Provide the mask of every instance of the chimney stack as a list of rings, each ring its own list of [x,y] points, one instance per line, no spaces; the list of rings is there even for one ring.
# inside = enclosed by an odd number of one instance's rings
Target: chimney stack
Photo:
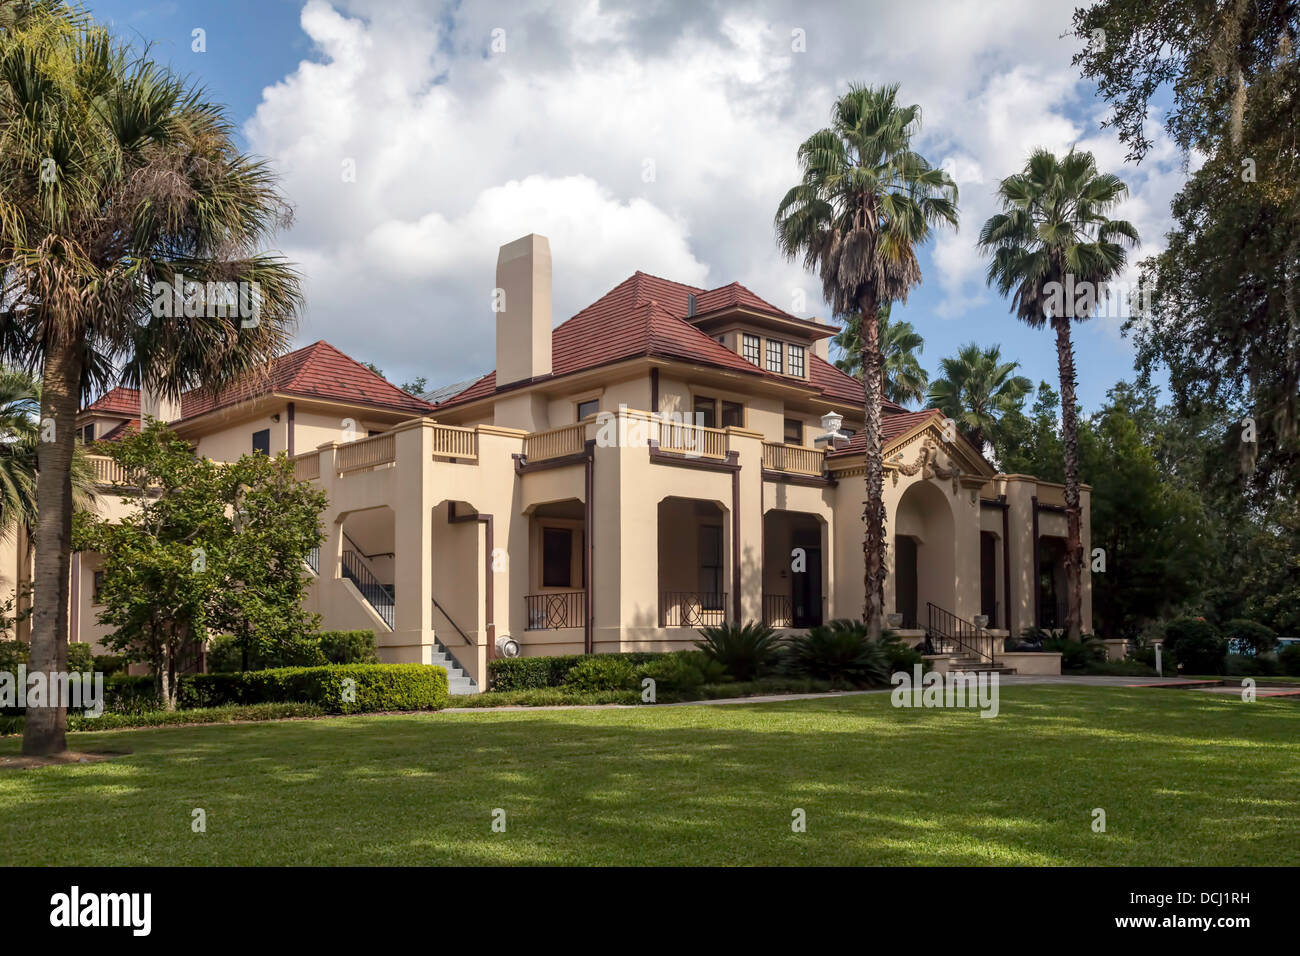
[[[548,239],[533,233],[500,247],[496,271],[497,294],[494,300],[497,309],[496,334],[496,383],[498,387],[551,374],[552,368],[552,262]]]
[[[140,416],[142,427],[147,419],[151,418],[163,423],[168,423],[178,420],[181,416],[181,409],[179,400],[166,398],[153,390],[142,387],[140,391]]]

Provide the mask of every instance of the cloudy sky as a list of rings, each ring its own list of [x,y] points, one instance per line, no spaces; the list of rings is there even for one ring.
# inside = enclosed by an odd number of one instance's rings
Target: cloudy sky
[[[901,84],[900,99],[923,107],[917,149],[952,171],[961,188],[961,228],[937,234],[922,255],[924,282],[898,311],[925,335],[924,363],[930,370],[967,340],[999,344],[1034,380],[1057,378],[1052,336],[1022,327],[984,282],[984,264],[974,244],[1000,178],[1020,168],[1031,148],[1087,148],[1133,191],[1121,214],[1135,222],[1145,242],[1134,259],[1158,249],[1168,223],[1168,202],[1184,178],[1182,155],[1162,139],[1141,166],[1128,165],[1113,132],[1100,128],[1106,109],[1072,66],[1071,1],[1005,0],[807,3],[688,0],[463,0],[200,0],[155,3],[90,0],[90,10],[228,103],[247,147],[275,163],[297,218],[279,244],[305,273],[308,306],[299,337],[303,343],[323,338],[401,382],[423,374],[435,385],[472,377],[493,366],[492,274],[498,245],[532,231],[550,237],[557,323],[638,269],[709,288],[738,280],[780,307],[826,317],[817,282],[776,250],[771,220],[782,193],[797,180],[796,146],[826,121],[833,98],[852,82]],[[1101,317],[1076,332],[1081,400],[1093,409],[1116,379],[1131,376],[1132,346],[1119,332],[1120,318]]]

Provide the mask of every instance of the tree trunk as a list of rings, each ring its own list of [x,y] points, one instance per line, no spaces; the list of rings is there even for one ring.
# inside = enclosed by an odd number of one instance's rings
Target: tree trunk
[[[1076,403],[1074,361],[1070,333],[1069,316],[1053,318],[1052,322],[1056,332],[1062,407],[1062,424],[1065,464],[1065,496],[1067,527],[1067,542],[1065,560],[1067,591],[1067,611],[1066,634],[1070,640],[1079,640],[1082,632],[1082,571],[1084,560],[1081,533],[1081,513],[1079,481],[1078,426]]]
[[[31,671],[62,672],[67,668],[72,508],[70,469],[76,441],[75,420],[80,396],[81,360],[80,350],[73,345],[56,347],[47,352],[43,377],[40,431],[37,453],[36,497],[38,510],[34,539],[34,600],[31,634],[30,665]],[[23,737],[23,754],[52,755],[65,751],[66,708],[47,706],[27,709]]]
[[[861,299],[862,380],[864,387],[865,490],[864,513],[864,604],[863,617],[870,639],[878,639],[882,631],[886,546],[885,537],[885,511],[883,501],[883,481],[881,425],[882,359],[880,352],[878,311],[874,296],[864,294]]]

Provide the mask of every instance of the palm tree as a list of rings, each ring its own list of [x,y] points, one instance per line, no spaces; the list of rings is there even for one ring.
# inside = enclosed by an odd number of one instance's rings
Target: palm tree
[[[1001,361],[1000,346],[994,345],[984,350],[973,342],[960,347],[957,356],[941,359],[942,376],[930,383],[927,404],[941,410],[982,452],[987,441],[996,448],[1001,437],[1000,426],[1003,416],[1019,410],[1033,385],[1030,379],[1014,374],[1020,363]]]
[[[830,126],[812,134],[797,150],[803,177],[781,200],[775,217],[778,245],[788,258],[801,257],[806,268],[817,270],[833,315],[861,314],[866,490],[864,509],[864,621],[872,638],[879,638],[882,623],[885,556],[881,414],[883,367],[878,316],[884,303],[906,300],[907,292],[922,279],[916,251],[937,224],[957,225],[957,188],[950,178],[909,147],[920,120],[920,107],[897,105],[897,85],[870,87],[854,85],[833,104]]]
[[[31,667],[58,672],[66,666],[75,417],[81,400],[115,382],[148,388],[172,399],[188,388],[216,388],[261,369],[288,346],[300,301],[298,274],[283,258],[258,251],[288,214],[268,167],[237,152],[226,112],[164,68],[130,51],[88,20],[35,13],[0,31],[0,359],[43,378],[36,487],[35,580]],[[24,753],[48,754],[64,750],[64,711],[53,707],[29,710],[24,733]]]
[[[1002,180],[998,190],[1003,209],[984,224],[979,245],[991,258],[987,279],[1003,295],[1012,295],[1012,312],[1032,327],[1041,328],[1049,322],[1055,331],[1061,391],[1068,539],[1065,563],[1068,599],[1067,634],[1077,640],[1082,631],[1081,586],[1083,562],[1079,484],[1078,428],[1075,388],[1076,380],[1069,322],[1091,317],[1102,285],[1120,272],[1127,260],[1123,244],[1136,245],[1139,235],[1131,223],[1107,216],[1127,194],[1127,186],[1114,175],[1098,172],[1092,153],[1071,150],[1063,158],[1041,149],[1034,151],[1022,172]]]
[[[910,322],[900,320],[896,322],[890,320],[890,303],[883,303],[879,309],[878,318],[883,380],[882,385],[884,398],[901,405],[922,401],[929,377],[917,358],[924,348],[924,338],[916,331]],[[835,363],[838,368],[856,377],[861,377],[861,314],[856,312],[847,317],[843,326],[832,341],[842,354]]]

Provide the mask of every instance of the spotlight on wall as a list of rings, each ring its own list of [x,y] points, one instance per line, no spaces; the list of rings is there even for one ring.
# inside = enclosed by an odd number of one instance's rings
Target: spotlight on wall
[[[281,419],[280,413],[276,413],[271,416],[271,421],[278,423]]]
[[[497,651],[500,656],[509,658],[518,656],[520,651],[520,646],[516,641],[507,635],[496,638],[496,645]]]

